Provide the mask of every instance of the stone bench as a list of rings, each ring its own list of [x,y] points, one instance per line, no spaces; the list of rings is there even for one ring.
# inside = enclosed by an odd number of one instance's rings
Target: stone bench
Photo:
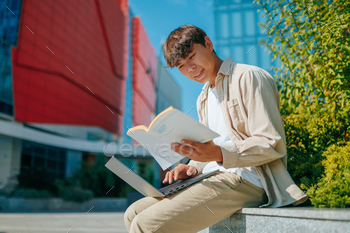
[[[329,233],[343,233],[347,232],[350,233],[350,208],[344,209],[324,209],[308,207],[289,207],[287,208],[244,208],[227,218],[217,223],[210,227],[199,232],[200,233],[228,233],[232,232],[237,233],[262,233],[266,232],[271,233],[296,233],[294,232],[318,233],[322,232]]]

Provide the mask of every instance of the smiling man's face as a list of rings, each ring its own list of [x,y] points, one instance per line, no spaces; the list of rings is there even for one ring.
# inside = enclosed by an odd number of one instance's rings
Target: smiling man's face
[[[192,50],[186,58],[179,60],[176,66],[179,70],[181,74],[192,80],[200,83],[204,83],[208,82],[215,83],[215,78],[217,74],[218,70],[215,69],[215,59],[214,55],[212,42],[210,40],[206,35],[205,40],[205,46],[195,43],[192,46]]]

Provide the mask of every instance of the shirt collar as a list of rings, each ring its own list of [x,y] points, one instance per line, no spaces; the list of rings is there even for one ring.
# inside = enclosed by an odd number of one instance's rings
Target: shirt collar
[[[228,58],[224,60],[219,69],[218,74],[222,73],[222,74],[226,75],[230,75],[229,74],[233,67],[234,63],[234,61],[232,59]]]
[[[224,75],[229,75],[229,74],[232,69],[234,65],[234,61],[232,59],[228,58],[224,60],[219,69],[217,77],[217,79],[220,73]],[[209,89],[209,87],[210,83],[208,82],[203,86],[202,90],[207,92]]]

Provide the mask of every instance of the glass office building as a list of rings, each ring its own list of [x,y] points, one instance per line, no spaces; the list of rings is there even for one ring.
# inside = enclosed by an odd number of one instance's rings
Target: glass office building
[[[214,48],[220,58],[225,59],[229,57],[235,61],[235,62],[258,66],[270,72],[271,74],[271,65],[276,65],[272,61],[272,55],[267,53],[265,45],[258,44],[260,39],[267,39],[267,32],[260,27],[257,23],[265,23],[266,18],[263,18],[264,11],[257,12],[258,8],[253,2],[253,0],[214,0],[215,34],[215,40]]]
[[[132,116],[133,111],[132,106],[133,93],[132,86],[132,60],[133,58],[131,53],[132,35],[132,27],[131,20],[129,20],[128,25],[128,62],[128,75],[126,79],[125,101],[123,124],[124,128],[123,129],[123,140],[119,142],[125,143],[132,144],[132,138],[128,136],[127,135],[128,128],[132,128],[133,127]],[[130,19],[134,16],[131,10],[129,10],[129,19]]]
[[[7,115],[13,115],[13,92],[12,85],[11,50],[11,46],[17,47],[18,28],[21,9],[22,0],[5,0],[0,2],[0,113],[3,113]]]

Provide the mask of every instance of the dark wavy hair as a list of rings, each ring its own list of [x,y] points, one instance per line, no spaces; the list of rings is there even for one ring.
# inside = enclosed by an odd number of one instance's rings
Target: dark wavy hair
[[[163,51],[164,57],[167,63],[167,68],[171,67],[171,68],[175,67],[179,60],[186,58],[191,52],[193,43],[201,44],[201,45],[205,46],[205,39],[206,33],[201,29],[195,26],[191,25],[184,25],[172,31],[167,38],[163,46]]]

